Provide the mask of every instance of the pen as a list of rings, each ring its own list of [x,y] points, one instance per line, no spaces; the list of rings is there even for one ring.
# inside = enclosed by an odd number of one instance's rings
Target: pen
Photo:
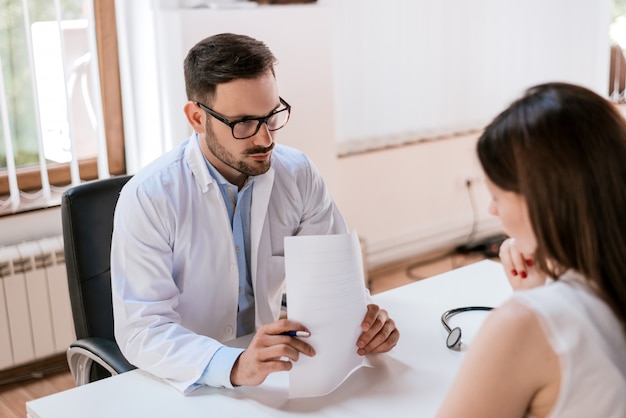
[[[285,335],[295,337],[309,337],[310,335],[310,333],[306,331],[285,331],[287,332],[283,332],[279,335]]]

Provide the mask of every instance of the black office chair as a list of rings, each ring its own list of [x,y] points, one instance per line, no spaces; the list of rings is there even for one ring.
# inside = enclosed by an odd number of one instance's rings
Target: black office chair
[[[63,194],[61,207],[65,257],[72,311],[77,340],[71,344],[67,352],[67,358],[71,373],[77,386],[134,369],[121,353],[114,338],[110,268],[110,253],[114,211],[121,189],[132,176],[128,175],[84,183],[69,189]]]

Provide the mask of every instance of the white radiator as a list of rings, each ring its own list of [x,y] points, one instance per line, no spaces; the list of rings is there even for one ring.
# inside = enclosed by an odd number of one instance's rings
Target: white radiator
[[[75,337],[67,280],[62,237],[58,236],[9,246],[0,247],[0,370],[6,369],[65,352]]]

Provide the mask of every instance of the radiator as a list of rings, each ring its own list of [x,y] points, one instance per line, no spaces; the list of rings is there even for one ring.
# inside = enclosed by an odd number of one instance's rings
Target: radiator
[[[57,236],[0,248],[0,370],[11,368],[65,352],[75,337],[64,259],[62,236]]]

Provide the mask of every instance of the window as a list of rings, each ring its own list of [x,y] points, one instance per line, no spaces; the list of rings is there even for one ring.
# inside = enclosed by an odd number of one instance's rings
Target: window
[[[610,37],[612,43],[620,46],[624,51],[626,48],[626,0],[613,0],[611,14]]]
[[[68,187],[79,182],[125,173],[123,129],[121,107],[114,0],[5,0],[3,6],[3,19],[0,23],[0,146],[0,216],[58,204],[62,192]]]
[[[609,87],[609,93],[611,100],[617,103],[624,103],[625,95],[624,91],[626,83],[626,61],[624,57],[624,52],[626,49],[626,0],[613,0],[612,7],[610,31],[611,49]]]

